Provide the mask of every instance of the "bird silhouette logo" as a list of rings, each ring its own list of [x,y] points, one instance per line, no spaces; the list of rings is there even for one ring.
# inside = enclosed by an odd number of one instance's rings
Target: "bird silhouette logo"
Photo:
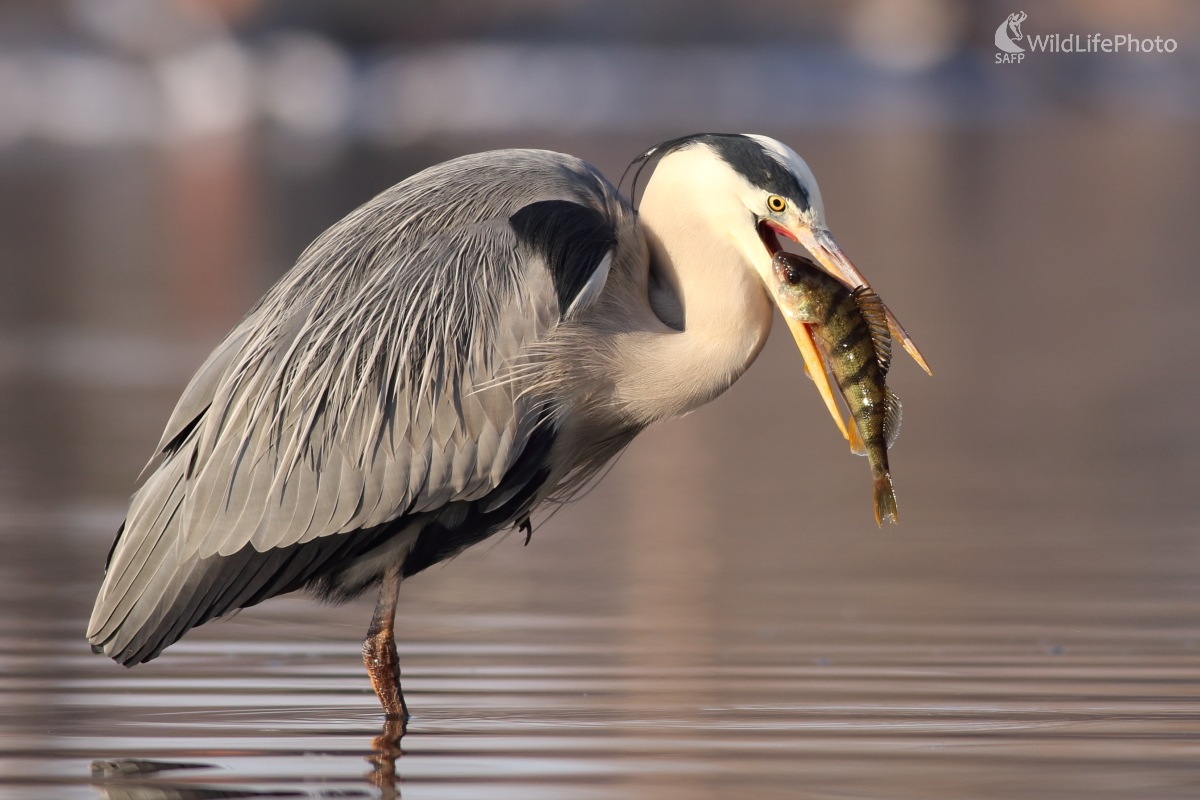
[[[1010,53],[1024,53],[1024,48],[1015,43],[1022,38],[1021,23],[1027,19],[1027,14],[1022,11],[1010,14],[998,27],[995,34],[995,44],[1000,50]]]

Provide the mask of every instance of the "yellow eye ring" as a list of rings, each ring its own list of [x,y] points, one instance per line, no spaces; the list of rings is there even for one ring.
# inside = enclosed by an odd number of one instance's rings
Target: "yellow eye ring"
[[[777,195],[770,195],[767,201],[768,208],[773,212],[782,212],[786,207],[786,201],[781,197]]]

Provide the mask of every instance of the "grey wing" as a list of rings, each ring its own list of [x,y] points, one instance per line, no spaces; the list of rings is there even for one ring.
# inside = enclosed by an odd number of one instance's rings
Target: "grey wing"
[[[87,636],[106,653],[129,664],[150,658],[196,623],[319,578],[323,570],[407,532],[411,548],[436,511],[455,502],[476,526],[496,525],[514,498],[529,501],[527,487],[538,473],[520,459],[546,450],[544,402],[523,392],[529,348],[580,304],[595,301],[611,258],[612,230],[594,198],[594,187],[563,193],[561,167],[539,186],[527,179],[525,192],[460,224],[443,210],[417,222],[400,212],[414,201],[398,188],[332,228],[210,357],[182,396],[162,440],[167,456],[134,497],[95,607]],[[487,532],[449,537],[468,544]],[[575,215],[564,227],[556,211]]]

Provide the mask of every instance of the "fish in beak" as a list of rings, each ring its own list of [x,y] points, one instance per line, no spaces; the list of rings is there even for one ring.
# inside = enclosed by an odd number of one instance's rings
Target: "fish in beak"
[[[791,237],[803,246],[822,267],[832,275],[841,279],[848,288],[852,289],[862,286],[870,288],[869,284],[837,244],[828,230],[798,226],[795,235]],[[899,340],[910,355],[926,373],[932,375],[932,370],[904,328],[892,312],[884,306],[889,329],[893,337]]]
[[[771,256],[783,249],[779,240],[781,236],[796,242],[805,248],[816,262],[831,275],[839,279],[850,289],[870,285],[840,248],[827,229],[813,227],[798,219],[792,224],[785,226],[768,218],[759,221],[759,235]],[[796,320],[784,313],[784,318],[804,359],[807,374],[814,382],[828,410],[844,437],[850,440],[852,433],[841,413],[828,377],[828,370],[823,358],[814,341],[810,324]],[[930,367],[911,338],[889,308],[883,306],[889,330],[921,368],[932,375]]]

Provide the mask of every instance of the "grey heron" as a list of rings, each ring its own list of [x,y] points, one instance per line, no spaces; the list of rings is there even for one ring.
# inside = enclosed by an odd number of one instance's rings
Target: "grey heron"
[[[508,527],[525,526],[537,508],[566,501],[649,424],[691,411],[724,392],[755,360],[772,326],[771,260],[784,236],[798,241],[831,273],[853,287],[867,283],[829,235],[818,185],[804,161],[781,142],[760,135],[698,134],[658,144],[634,160],[639,167],[658,159],[637,210],[595,168],[572,156],[540,150],[505,150],[465,156],[431,167],[381,193],[322,234],[204,362],[179,399],[158,445],[158,461],[134,496],[111,551],[87,633],[94,648],[128,667],[154,658],[196,625],[299,588],[336,602],[382,587],[362,652],[374,687],[389,718],[408,719],[392,630],[400,581]],[[809,371],[842,424],[806,325],[789,321]],[[910,339],[888,311],[892,331],[924,367]]]

